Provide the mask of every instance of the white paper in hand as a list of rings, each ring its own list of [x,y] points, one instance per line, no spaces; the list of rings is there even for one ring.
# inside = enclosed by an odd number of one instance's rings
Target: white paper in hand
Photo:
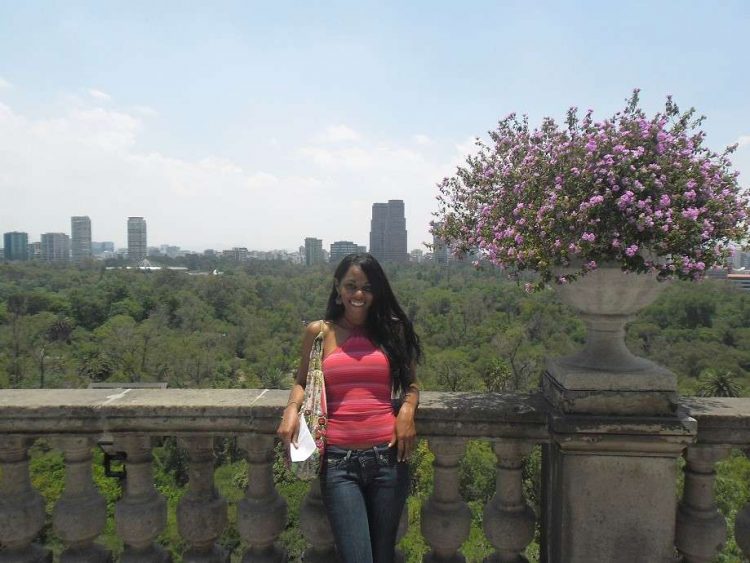
[[[312,455],[316,448],[315,442],[310,432],[304,416],[300,415],[298,420],[300,421],[298,438],[296,447],[292,442],[290,445],[290,458],[292,462],[297,462],[306,460]]]

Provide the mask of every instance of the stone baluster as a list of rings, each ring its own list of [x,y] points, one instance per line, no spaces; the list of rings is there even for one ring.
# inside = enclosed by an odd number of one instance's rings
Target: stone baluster
[[[727,525],[724,517],[717,508],[714,497],[714,486],[716,474],[714,468],[715,464],[729,454],[729,448],[724,446],[696,444],[688,447],[685,454],[686,464],[684,469],[685,477],[683,496],[678,508],[676,526],[676,546],[684,558],[684,563],[710,563],[723,548],[726,540]]]
[[[337,560],[333,535],[323,502],[319,480],[315,479],[311,483],[309,491],[301,505],[299,518],[301,531],[309,546],[304,553],[303,558],[306,563],[329,563]]]
[[[278,493],[273,482],[274,436],[263,434],[242,435],[238,440],[240,446],[246,453],[248,464],[248,482],[245,498],[238,503],[238,531],[240,536],[248,546],[241,563],[280,563],[286,560],[286,551],[274,543],[287,522],[287,511],[286,502]]]
[[[734,531],[735,535],[735,540],[744,555],[746,559],[750,560],[750,501],[736,514],[735,523],[735,527]],[[746,455],[750,456],[750,448],[745,450]]]
[[[120,561],[124,563],[165,563],[171,561],[171,557],[166,550],[153,542],[165,528],[167,520],[167,512],[166,499],[154,488],[152,466],[151,437],[141,434],[128,434],[114,437],[117,450],[126,452],[126,480],[122,498],[115,504],[115,519],[117,532],[125,545]]]
[[[55,446],[63,451],[66,472],[64,489],[62,495],[55,505],[53,512],[53,528],[66,546],[60,557],[61,563],[102,563],[112,561],[111,553],[101,545],[94,543],[105,527],[107,512],[105,499],[95,486],[92,476],[92,447],[96,441],[90,436],[65,436],[52,439]]]
[[[536,519],[533,509],[527,504],[523,496],[522,466],[524,457],[530,453],[532,445],[519,440],[498,440],[493,445],[497,459],[496,492],[485,508],[484,513],[483,525],[486,536],[497,552],[486,559],[487,563],[520,563],[528,560],[521,554],[533,538]]]
[[[43,527],[45,518],[45,504],[41,495],[32,488],[29,473],[28,447],[31,440],[16,436],[0,436],[0,547],[0,563],[31,563],[52,562],[52,556],[50,551],[32,543],[34,539]]]
[[[465,439],[441,437],[429,439],[429,446],[435,456],[434,465],[434,491],[421,510],[421,532],[432,550],[424,557],[424,563],[463,563],[466,559],[457,551],[469,536],[471,517],[470,509],[460,496],[459,487],[459,462],[465,451],[466,445]]]
[[[214,463],[213,436],[193,435],[178,439],[179,446],[187,450],[189,458],[189,479],[186,492],[178,504],[177,511],[178,528],[182,537],[190,546],[183,556],[184,563],[227,563],[230,555],[215,543],[227,525],[227,501],[220,496],[214,484]]]

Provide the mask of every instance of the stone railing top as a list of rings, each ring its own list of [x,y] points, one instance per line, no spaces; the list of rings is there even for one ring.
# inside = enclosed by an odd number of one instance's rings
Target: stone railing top
[[[27,434],[89,433],[106,432],[141,432],[172,434],[197,432],[222,433],[253,432],[273,433],[277,427],[280,414],[288,399],[288,391],[273,389],[49,389],[38,390],[0,389],[0,433]],[[540,395],[422,392],[417,420],[421,436],[509,437],[539,441],[547,440],[546,424],[547,404]]]
[[[750,398],[686,397],[681,399],[681,406],[698,422],[698,442],[709,444],[726,444],[744,447],[750,447]]]
[[[274,389],[48,389],[39,390],[0,389],[0,433],[39,435],[43,434],[137,432],[160,434],[202,433],[223,434],[246,432],[274,433],[287,400],[289,391]],[[665,434],[690,434],[695,432],[685,420],[697,420],[698,442],[746,447],[750,444],[750,398],[735,399],[682,397],[679,419],[630,419],[621,417],[577,416],[558,420],[541,394],[422,392],[417,421],[419,434],[484,438],[515,438],[537,442],[548,441],[550,430],[556,433],[627,434],[639,433],[650,420]]]

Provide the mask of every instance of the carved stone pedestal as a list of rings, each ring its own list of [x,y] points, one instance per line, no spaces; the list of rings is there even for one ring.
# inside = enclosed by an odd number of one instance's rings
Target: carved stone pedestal
[[[642,309],[652,302],[667,285],[656,281],[655,274],[631,274],[620,271],[620,264],[604,263],[596,270],[567,285],[556,285],[555,290],[561,301],[575,309],[588,328],[584,348],[569,356],[550,360],[541,384],[544,394],[557,411],[572,414],[596,414],[606,416],[674,416],[677,408],[677,377],[664,367],[632,354],[625,344],[625,326]]]
[[[548,360],[547,370],[542,379],[542,390],[555,409],[571,414],[595,414],[607,416],[629,416],[634,414],[646,416],[673,416],[677,408],[676,376],[666,369],[645,359],[637,358],[642,361],[641,369],[629,371],[620,371],[581,366],[579,358],[575,357]]]
[[[544,460],[546,466],[543,505],[546,532],[542,548],[549,563],[589,561],[606,561],[610,563],[630,563],[634,561],[674,562],[674,547],[676,506],[675,484],[678,458],[695,433],[695,421],[689,418],[665,417],[624,417],[576,416],[557,413],[550,418],[552,442],[545,447]]]

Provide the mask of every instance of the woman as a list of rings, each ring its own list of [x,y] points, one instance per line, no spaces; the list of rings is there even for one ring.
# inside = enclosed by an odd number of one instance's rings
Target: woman
[[[421,348],[411,323],[399,305],[382,268],[372,255],[364,253],[347,255],[336,269],[324,321],[310,323],[304,334],[300,367],[277,433],[287,446],[297,438],[299,428],[298,413],[302,403],[310,353],[314,339],[323,330],[323,370],[326,383],[328,412],[326,452],[320,475],[321,490],[339,555],[344,563],[389,563],[393,561],[397,528],[408,492],[409,479],[407,462],[416,442],[414,416],[420,398],[415,376],[415,365],[421,358]],[[393,395],[403,395],[403,400],[395,413]]]

